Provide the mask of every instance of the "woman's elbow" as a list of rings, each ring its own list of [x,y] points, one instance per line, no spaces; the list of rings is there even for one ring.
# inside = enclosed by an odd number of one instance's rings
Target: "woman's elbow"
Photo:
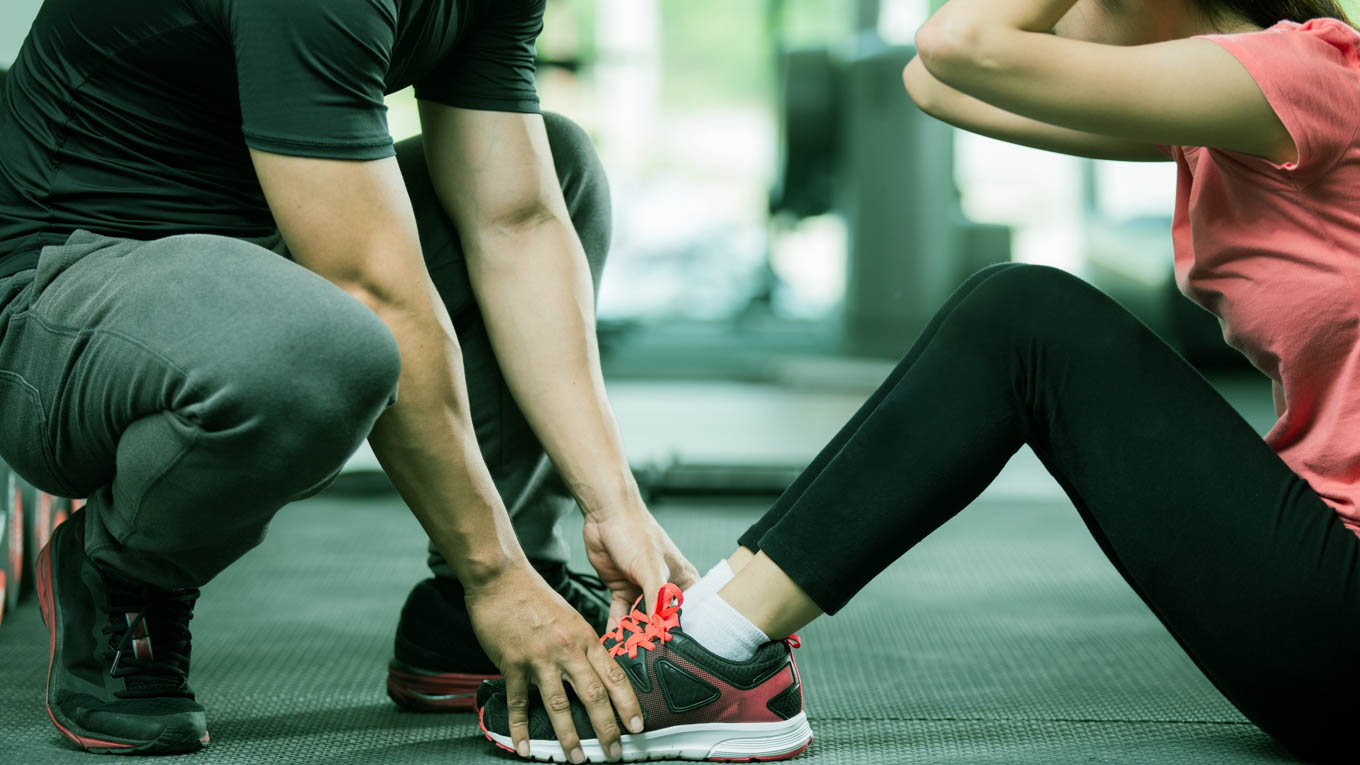
[[[938,90],[942,87],[926,70],[919,56],[913,58],[903,71],[903,82],[907,93],[916,106],[922,111],[933,116],[940,96]]]
[[[966,17],[958,18],[937,13],[918,30],[915,39],[918,57],[929,74],[946,84],[963,72],[986,67],[985,25]]]

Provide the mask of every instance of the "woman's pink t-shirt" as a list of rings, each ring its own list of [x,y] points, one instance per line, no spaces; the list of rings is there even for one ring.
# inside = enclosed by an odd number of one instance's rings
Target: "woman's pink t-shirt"
[[[1236,57],[1256,82],[1297,145],[1298,161],[1283,165],[1234,152],[1198,147],[1168,147],[1179,168],[1173,228],[1176,280],[1182,292],[1220,318],[1225,339],[1273,381],[1278,420],[1265,438],[1268,444],[1335,509],[1347,527],[1360,534],[1360,142],[1360,32],[1335,19],[1316,19],[1304,24],[1282,22],[1261,32],[1206,36]]]

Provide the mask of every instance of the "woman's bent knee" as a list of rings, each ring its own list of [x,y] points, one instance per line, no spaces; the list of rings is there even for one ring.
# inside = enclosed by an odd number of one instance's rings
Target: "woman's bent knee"
[[[1090,328],[1103,336],[1119,326],[1139,326],[1136,319],[1106,295],[1072,274],[1052,267],[1023,264],[1002,264],[979,272],[980,282],[957,308],[979,334],[1013,336],[1016,340],[1037,341],[1047,344],[1079,340]]]

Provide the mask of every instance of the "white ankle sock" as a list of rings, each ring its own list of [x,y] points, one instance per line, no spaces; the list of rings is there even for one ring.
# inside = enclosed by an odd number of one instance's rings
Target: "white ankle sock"
[[[712,596],[705,598],[692,608],[686,603],[681,614],[683,632],[713,653],[733,661],[744,661],[750,659],[759,647],[771,639],[738,612],[719,595],[715,592]]]
[[[688,607],[696,605],[714,594],[728,583],[733,578],[734,574],[727,560],[723,559],[716,564],[698,581],[693,584],[684,592],[685,606]]]

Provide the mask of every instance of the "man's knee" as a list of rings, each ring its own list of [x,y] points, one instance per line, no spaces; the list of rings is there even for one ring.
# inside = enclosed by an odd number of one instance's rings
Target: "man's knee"
[[[292,329],[301,337],[310,337],[308,352],[296,355],[284,364],[281,377],[297,386],[296,400],[324,422],[335,420],[345,429],[355,420],[371,423],[395,398],[401,366],[401,356],[395,338],[385,323],[372,311],[355,300],[341,298],[327,311]]]
[[[257,430],[260,439],[268,443],[271,451],[315,455],[320,472],[328,472],[362,443],[377,418],[395,399],[402,360],[395,339],[383,321],[359,302],[342,294],[329,304],[279,318],[275,329],[241,349],[237,362],[245,368],[223,380],[220,389],[224,405],[214,414],[228,421],[257,421],[265,426]],[[235,412],[223,418],[223,408],[229,408]]]
[[[586,131],[567,117],[546,112],[543,116],[555,167],[573,223],[588,258],[593,279],[597,290],[607,255],[612,233],[612,216],[610,192],[606,175],[593,143]]]
[[[568,195],[569,207],[574,200],[586,207],[604,204],[604,210],[589,210],[595,213],[608,213],[608,186],[603,167],[594,144],[588,133],[578,124],[566,116],[545,111],[543,118],[548,139],[559,181]],[[577,200],[572,198],[578,194],[587,191],[591,193]],[[597,195],[603,191],[603,199]]]
[[[341,398],[355,414],[374,418],[395,401],[401,369],[401,355],[396,339],[388,326],[377,314],[356,300],[350,299],[332,316],[324,317],[325,325],[330,331],[331,350],[326,356],[337,382],[343,381]]]

